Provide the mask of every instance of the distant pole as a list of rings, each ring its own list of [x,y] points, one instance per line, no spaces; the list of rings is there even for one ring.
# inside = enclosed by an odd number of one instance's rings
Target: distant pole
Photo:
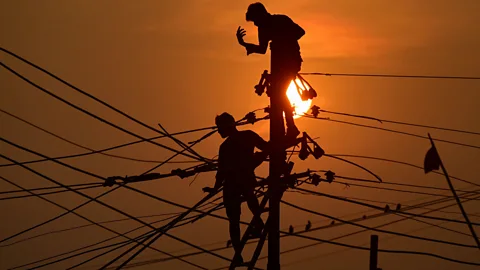
[[[464,217],[474,239],[479,249],[480,249],[480,242],[470,221],[467,214],[464,209],[458,196],[457,195],[455,190],[452,184],[448,174],[439,155],[437,150],[436,149],[434,142],[431,137],[429,133],[428,135],[432,146],[432,148],[434,148],[437,155],[440,166],[441,167],[448,184],[459,207]]]
[[[270,179],[268,192],[270,193],[269,208],[268,242],[268,259],[267,270],[280,270],[280,235],[279,231],[280,227],[280,200],[282,194],[280,184],[280,178],[285,162],[285,149],[283,149],[283,143],[285,134],[285,130],[283,112],[281,105],[281,95],[284,94],[285,89],[281,89],[273,70],[271,77],[270,90],[270,141],[272,149],[270,153],[269,176]]]
[[[369,270],[378,270],[377,266],[378,260],[378,235],[371,235],[370,252],[370,259]]]

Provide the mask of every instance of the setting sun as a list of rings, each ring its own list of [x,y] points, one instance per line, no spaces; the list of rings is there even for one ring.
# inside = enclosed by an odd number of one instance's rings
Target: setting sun
[[[298,91],[297,90],[297,85],[300,89],[300,92],[310,89],[308,85],[304,84],[297,78],[296,80],[297,84],[296,86],[295,81],[292,81],[287,90],[287,96],[291,104],[294,108],[294,117],[295,119],[300,117],[304,114],[307,113],[311,106],[312,100],[310,99],[303,101]]]

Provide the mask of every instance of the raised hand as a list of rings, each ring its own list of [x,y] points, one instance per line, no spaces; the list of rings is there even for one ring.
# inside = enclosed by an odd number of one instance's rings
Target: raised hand
[[[246,34],[246,31],[242,28],[240,27],[242,26],[239,26],[236,32],[236,36],[238,41],[240,45],[245,46],[245,40],[244,42],[243,38]]]

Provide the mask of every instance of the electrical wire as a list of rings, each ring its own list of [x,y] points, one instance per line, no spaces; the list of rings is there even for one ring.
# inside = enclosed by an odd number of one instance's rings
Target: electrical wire
[[[439,243],[455,246],[473,248],[475,249],[479,248],[475,245],[464,244],[456,242],[446,241],[430,238],[400,233],[386,230],[378,229],[362,225],[355,222],[351,222],[325,214],[319,212],[295,205],[281,199],[281,202],[289,206],[299,210],[320,216],[327,218],[347,224],[365,229],[383,233],[390,234],[423,241]]]
[[[119,268],[123,267],[127,263],[140,253],[151,244],[157,240],[161,235],[165,234],[170,237],[173,237],[165,233],[169,229],[175,227],[176,223],[181,220],[187,215],[188,215],[188,211],[179,215],[171,222],[161,228],[156,230],[157,232],[151,235],[149,238],[154,235],[157,234],[151,241],[146,244],[143,243],[147,240],[147,238],[137,244],[115,258],[102,267],[103,270],[113,263],[139,246],[143,245],[141,249],[139,250],[132,256],[120,265]],[[183,149],[181,152],[187,151],[192,147],[217,131],[213,131],[192,143],[191,146],[182,145]],[[143,175],[161,166],[166,163],[162,163],[147,171],[142,174]],[[166,160],[167,161],[176,157],[179,154],[177,153],[173,155],[173,156]],[[202,201],[193,208],[195,208],[200,206],[203,202]],[[181,239],[177,241],[184,242]],[[211,255],[219,256],[215,254]]]
[[[344,248],[346,249],[338,250],[318,255],[307,258],[303,258],[302,260],[298,260],[284,264],[280,266],[285,267],[292,265],[308,261],[311,261],[316,259],[321,258],[335,254],[341,253],[352,250],[352,249],[348,248]],[[416,232],[427,229],[429,229],[433,226],[428,225],[430,226],[425,226],[420,228],[408,231],[407,233],[411,233]],[[389,240],[400,236],[390,235],[392,236],[383,237],[381,242],[385,242]],[[361,246],[366,246],[370,244],[370,242],[365,243],[359,245]],[[435,225],[438,225],[436,226],[447,222],[441,222]],[[471,238],[471,234],[467,234],[470,238]]]
[[[165,149],[177,153],[181,152],[172,148],[147,139],[139,135],[121,127],[90,112],[64,99],[42,87],[33,82],[27,78],[6,65],[1,62],[0,61],[0,65],[18,77],[36,88],[62,102],[100,121],[125,133],[138,138]],[[181,154],[185,156],[196,160],[203,161],[197,157],[187,154],[183,153]]]
[[[27,191],[21,190],[1,191],[0,190],[0,195],[8,195],[18,193],[24,193],[30,191],[39,191],[55,189],[62,189],[62,187],[56,186],[53,186],[49,187],[43,187],[37,188],[27,189]],[[95,185],[99,185],[101,183],[81,183],[83,184],[79,184],[67,185],[72,188],[77,187],[82,187]]]
[[[437,190],[443,191],[447,191],[451,192],[451,190],[450,189],[431,186],[413,184],[409,184],[393,182],[388,182],[384,181],[380,184],[399,186],[406,187],[410,187],[422,189]],[[361,178],[336,175],[335,174],[335,178],[343,179],[345,180],[362,182],[379,184],[378,183],[378,181]],[[456,189],[457,191],[462,192],[471,192],[469,191],[459,189]],[[327,170],[319,170],[315,172],[327,172]]]
[[[282,251],[281,254],[284,254],[292,252],[297,251],[322,244],[322,242],[318,242],[316,243],[310,244]],[[373,228],[379,228],[394,224],[400,222],[411,219],[413,219],[413,217],[405,217],[398,220],[392,221],[379,225],[378,225]],[[356,235],[363,232],[368,232],[368,230],[363,229],[365,230],[362,230],[346,234],[336,237],[329,239],[330,240],[336,240],[351,236]],[[458,204],[455,203],[445,206],[432,210],[423,213],[421,214],[426,214],[457,205]],[[445,201],[445,199],[439,199],[441,200],[437,200],[429,202],[430,204],[434,204],[439,203],[443,201]],[[316,230],[323,229],[323,227],[318,227],[320,228],[313,228],[309,231],[311,232]],[[379,214],[374,215],[377,217],[386,215],[389,213],[383,213]],[[265,259],[268,257],[264,256],[266,257],[262,257],[259,259]],[[337,226],[343,225],[345,224],[341,223]],[[468,199],[465,201],[469,201],[473,199]],[[479,198],[480,196],[476,196],[475,198]],[[361,219],[357,219],[358,222]],[[449,200],[453,200],[453,197],[452,199]]]
[[[83,153],[70,155],[51,158],[53,160],[58,160],[72,158],[87,156],[117,149],[129,146],[147,141],[166,137],[164,136],[157,136],[149,138],[135,141],[115,146],[103,149],[90,152]],[[173,135],[177,135],[207,130],[212,129],[209,127],[203,128],[174,133]],[[19,163],[23,164],[29,164],[48,161],[51,159],[39,159],[37,160],[28,161]],[[198,163],[202,161],[193,160],[195,161],[172,161],[168,163]],[[149,160],[145,160],[140,162],[156,163],[160,163],[165,161]],[[16,166],[16,164],[11,163],[9,164],[0,164],[0,167],[12,166]],[[136,160],[139,161],[141,160]]]
[[[74,90],[79,93],[92,99],[110,109],[118,113],[136,123],[146,128],[158,133],[162,135],[166,135],[161,131],[150,126],[111,105],[104,101],[81,89],[62,79],[54,74],[39,66],[23,58],[18,55],[3,48],[0,48],[1,50],[10,55],[35,68],[39,70],[60,82]],[[205,158],[192,152],[192,154],[204,162],[209,162]],[[1,63],[0,64],[12,72],[14,70]],[[161,147],[172,151],[174,149],[169,149],[169,147],[161,146]]]
[[[409,126],[418,127],[432,129],[447,131],[462,133],[476,135],[480,135],[480,132],[476,132],[465,130],[455,129],[435,126],[412,123],[383,119],[376,117],[361,115],[339,112],[332,111],[320,109],[319,112],[345,116],[359,118],[368,119],[377,121],[381,123],[388,123]]]
[[[480,77],[468,76],[444,76],[422,75],[404,75],[382,74],[372,74],[350,73],[332,73],[310,72],[301,72],[300,75],[312,75],[331,76],[364,77],[372,77],[395,78],[400,78],[423,79],[445,79],[468,80],[480,80]]]
[[[399,164],[409,166],[423,171],[425,169],[421,166],[420,166],[410,163],[402,161],[395,160],[384,158],[375,157],[369,156],[358,155],[342,154],[331,154],[332,156],[345,157],[349,157],[367,159],[377,160],[387,162]],[[480,184],[475,183],[455,176],[449,175],[450,178],[479,187],[480,187]],[[431,172],[433,173],[444,176],[443,172],[433,171]]]
[[[90,152],[69,155],[51,158],[57,160],[80,157],[87,156],[117,149],[133,145],[144,142],[153,140],[168,137],[165,135],[161,135],[127,143],[118,145],[111,147],[99,150],[95,150]],[[197,132],[201,131],[212,130],[216,130],[216,126],[210,126],[212,127],[207,127],[178,132],[173,133],[169,134],[173,136]],[[139,159],[128,157],[122,157],[134,161],[149,163],[162,163],[166,161],[155,160],[151,160]],[[21,162],[21,164],[29,164],[48,161],[51,159],[39,159],[29,161]],[[170,161],[166,163],[197,163],[202,162],[197,160],[186,160],[184,161]],[[0,164],[0,167],[15,166],[17,164],[10,163],[8,164]],[[245,125],[250,123],[237,123],[237,126]],[[257,121],[265,120],[268,118],[262,118]],[[109,155],[115,157],[120,157],[119,155]]]
[[[39,198],[48,202],[54,205],[67,211],[67,213],[70,212],[75,215],[99,227],[113,233],[126,238],[131,241],[136,241],[131,238],[123,234],[117,232],[103,225],[92,220],[65,207],[57,203],[43,197],[32,192],[31,193],[35,195]],[[19,188],[24,189],[21,186],[3,177],[2,178],[3,180]],[[164,252],[158,249],[153,247],[148,247],[151,249],[170,256],[169,253]],[[180,260],[183,261],[189,264],[194,265],[196,265],[182,259]],[[37,269],[41,267],[40,266],[37,266],[33,269]],[[75,192],[80,193],[79,191],[75,191]],[[46,266],[50,264],[47,264],[43,266]]]
[[[6,197],[0,198],[0,201],[2,201],[14,199],[21,199],[25,198],[34,197],[37,195],[50,195],[68,192],[70,190],[63,189],[65,190],[52,191],[48,192],[38,193],[34,195],[33,194],[27,195],[22,195]],[[93,185],[86,187],[75,188],[75,190],[83,190],[102,187],[104,186],[101,184],[96,184],[94,185]],[[0,178],[4,178],[2,177],[0,176]]]
[[[340,196],[338,197],[345,198],[355,200],[370,202],[381,204],[397,205],[398,203],[396,202],[380,200],[376,200],[363,198],[348,196]],[[461,212],[449,211],[437,211],[440,213],[453,214],[462,215],[462,213]],[[288,191],[291,192],[297,192],[303,194],[301,195],[319,196],[319,195],[297,191]],[[480,213],[471,213],[468,215],[473,216],[480,217]],[[426,207],[417,207],[418,209],[431,210],[433,209]],[[469,234],[463,234],[470,237],[472,236]],[[408,205],[400,204],[403,206],[410,206],[412,205]],[[478,199],[472,199],[475,200],[480,200]],[[479,194],[477,193],[472,193],[475,194]],[[449,197],[452,198],[453,200],[453,197]]]
[[[316,194],[333,199],[351,203],[364,206],[367,207],[381,211],[384,211],[384,208],[369,204],[348,199],[342,198],[332,195],[304,189],[296,187],[295,189],[297,189],[304,192],[308,192]],[[453,223],[457,223],[466,224],[466,222],[462,221],[449,219],[445,218],[428,216],[423,216],[416,214],[406,212],[402,211],[392,211],[394,210],[390,211],[394,214],[397,212],[401,214],[412,216],[419,218],[430,219],[444,221],[448,221]],[[480,224],[478,223],[472,223],[473,225],[480,226]]]
[[[91,152],[96,152],[99,154],[115,158],[133,161],[149,163],[158,163],[159,161],[140,159],[128,157],[117,155],[105,153],[102,152],[104,151],[97,152],[97,150],[81,145],[54,133],[45,129],[26,120],[8,112],[2,109],[0,109],[0,113],[1,112],[14,118],[28,125],[44,132],[45,133],[50,135],[58,139],[75,146]],[[35,161],[31,161],[29,162],[23,162],[23,164],[35,163]],[[7,165],[2,164],[0,167],[3,166],[7,166],[12,164],[5,164]],[[173,163],[175,162],[170,162]]]
[[[51,222],[68,214],[93,201],[98,201],[99,198],[108,194],[114,191],[122,186],[123,184],[103,193],[89,201],[83,203],[78,206],[51,219],[41,223],[10,236],[1,240],[0,239],[0,243],[2,243],[13,238]],[[74,170],[88,175],[105,181],[106,179],[102,177],[97,175],[80,169],[62,162],[53,159],[54,162]],[[48,157],[39,153],[16,144],[5,139],[0,137],[0,140],[30,153],[38,155],[48,159]],[[78,194],[83,194],[50,178],[45,178],[45,176],[40,174],[44,178],[54,183]],[[33,172],[33,170],[25,166],[20,164],[12,159],[0,154],[4,158],[8,160],[12,161],[18,164],[24,168]]]
[[[180,154],[190,149],[194,146],[202,141],[215,133],[216,133],[216,129],[215,131],[212,131],[203,136],[202,137],[202,138],[194,142],[194,143],[187,147],[183,148],[183,150],[175,154],[163,162],[162,162],[150,169],[144,172],[143,174],[146,174],[153,171],[162,166]],[[212,160],[207,163],[212,164],[213,164]],[[172,136],[171,138],[173,138]]]
[[[385,131],[400,134],[424,139],[428,139],[428,137],[426,136],[416,134],[412,133],[395,130],[384,128],[368,125],[355,123],[347,121],[338,120],[327,118],[329,119],[323,118],[317,118],[313,116],[307,115],[302,115],[306,118],[319,120],[332,122],[346,124],[356,126],[373,129]],[[435,141],[452,144],[476,149],[480,149],[480,146],[468,144],[461,143],[453,141],[440,139],[432,139]]]
[[[186,209],[190,209],[188,207],[175,203],[169,201],[150,194],[139,190],[137,190],[137,192],[147,196],[166,203],[179,207]],[[440,203],[449,200],[453,200],[453,198],[449,198],[445,199],[442,199],[429,202],[420,204],[416,206],[422,206],[431,204]],[[315,231],[313,230],[343,225],[341,224],[336,224],[334,225],[330,225],[313,229],[309,230],[311,231]],[[386,213],[383,213],[374,215],[368,217],[368,219],[379,217],[386,215],[388,215]],[[207,214],[207,215],[221,219],[225,220],[229,220],[227,218],[213,214]],[[414,207],[406,207],[404,210],[416,208]],[[289,236],[289,234],[285,233],[280,237]],[[363,219],[364,218],[359,218],[361,219],[351,220],[354,221],[358,221]],[[247,225],[249,224],[245,222],[241,222],[241,224]],[[404,220],[408,219],[412,219],[412,217],[408,217],[403,219]],[[453,206],[449,204],[449,206],[441,208],[441,209]],[[194,211],[203,213],[201,212],[203,211],[196,210],[194,210]],[[129,188],[135,190],[135,189],[127,186],[127,188]],[[431,210],[432,213],[436,210]],[[254,243],[256,241],[254,241],[250,243]],[[199,254],[198,252],[194,255]],[[303,232],[298,232],[301,233]],[[217,250],[219,249],[214,249]]]
[[[162,229],[151,235],[155,236],[151,241],[146,244],[141,243],[143,245],[139,250],[120,265],[119,268],[123,267],[125,265],[141,253],[144,249],[148,247],[157,240],[163,235],[167,235],[167,231],[188,215],[194,209],[206,202],[216,194],[209,194],[201,200],[191,208],[177,217],[166,225],[162,227]],[[113,259],[103,266],[102,269],[104,269],[125,255],[129,252],[140,246],[140,242],[138,244],[132,247],[132,248]],[[149,239],[145,239],[145,241]]]
[[[54,162],[62,165],[72,169],[83,173],[100,179],[106,180],[105,178],[77,168],[56,160],[53,160]],[[41,156],[45,158],[50,158],[46,156],[26,148],[18,145],[2,138],[0,138],[0,140],[1,140],[25,151]],[[92,201],[95,201],[99,203],[101,202],[97,200],[98,196],[97,198],[93,198],[85,203],[74,209],[76,209]],[[29,229],[30,230],[38,227],[51,221],[52,220],[39,224]],[[173,158],[184,151],[188,150],[186,149],[185,149],[180,152],[179,152],[174,155],[169,159],[167,161]],[[55,219],[67,214],[74,210],[71,210],[61,215],[53,219]],[[1,241],[0,242],[10,239],[13,237],[20,235],[18,234],[15,235]],[[24,165],[20,165],[23,167],[33,172],[34,171]],[[13,160],[2,155],[2,157],[3,157],[11,161],[13,161]],[[85,196],[84,194],[77,191],[76,194],[81,194]],[[199,140],[192,145],[192,146],[201,141]],[[167,234],[167,236],[171,237],[175,237],[173,236]],[[178,238],[179,240],[177,241],[182,241],[184,240]],[[74,191],[75,193],[75,190],[69,189],[70,191]],[[14,161],[17,165],[19,163],[15,161]],[[116,188],[109,191],[110,192],[116,189]],[[106,193],[103,194],[99,196],[102,196],[106,194]],[[19,234],[26,232],[27,231],[24,231]],[[120,187],[119,185],[117,188]]]
[[[9,269],[12,270],[39,263],[49,260],[53,259],[70,254],[75,252],[94,247],[96,246],[115,239],[121,237],[117,235],[103,240],[99,242],[82,247],[77,249],[52,256],[22,265]],[[83,255],[83,254],[93,252],[91,251],[87,251],[89,252],[84,252],[56,261],[58,262],[66,260],[70,258],[71,258]],[[173,218],[175,218],[175,216],[172,216],[155,221],[149,224],[153,225]],[[122,234],[128,234],[143,228],[146,227],[142,225],[142,226],[137,227]],[[107,246],[105,246],[101,248],[101,249],[110,247],[111,245]],[[130,242],[132,241],[128,240],[124,242],[127,242],[132,243]],[[128,219],[124,219],[126,220],[130,220],[129,217]],[[145,234],[144,234],[140,236],[147,235]],[[141,218],[143,217],[139,217],[137,218]],[[136,239],[138,240],[138,236]]]
[[[374,186],[364,185],[360,184],[348,183],[339,181],[335,181],[336,183],[345,185],[359,187],[373,189],[383,190],[388,191],[392,191],[405,193],[414,194],[426,195],[433,196],[450,198],[451,196],[453,199],[452,195],[446,195],[434,193],[423,192],[407,190],[397,189],[384,187]]]
[[[205,202],[203,200],[198,203],[192,208],[186,212],[183,213],[173,220],[173,221],[166,225],[167,227],[161,230],[158,230],[155,237],[151,241],[146,244],[143,244],[143,242],[149,239],[144,239],[142,243],[139,243],[115,258],[102,267],[103,269],[114,263],[116,261],[136,248],[141,245],[143,245],[139,250],[120,265],[119,268],[123,267],[127,263],[141,253],[144,249],[148,247],[154,242],[160,238],[164,234],[168,236],[166,232],[180,221],[190,213],[191,209],[195,209]],[[183,151],[188,151],[192,147],[203,140],[214,134],[217,131],[212,131],[198,140],[194,142],[191,146],[187,146],[180,142],[174,139],[175,141],[183,147]],[[161,166],[165,163],[162,163],[145,172],[144,174],[154,170],[160,166]],[[211,194],[204,199],[205,201],[214,196]],[[167,159],[167,161],[174,158],[178,154],[174,154],[170,159]],[[168,132],[164,129],[165,132],[168,136]]]
[[[11,246],[17,244],[35,239],[41,237],[68,231],[80,229],[95,226],[95,224],[93,224],[89,223],[89,224],[71,227],[69,228],[50,231],[36,235],[16,241],[9,244],[1,245],[0,246],[0,247],[4,247]],[[178,215],[178,213],[168,213],[164,214],[148,215],[141,216],[137,216],[137,218],[147,218],[163,216],[171,216]],[[109,221],[97,222],[100,224],[105,224],[119,222],[131,220],[128,218],[122,218],[124,219],[107,220]],[[170,217],[166,219],[169,219],[174,217]]]
[[[415,251],[401,250],[378,249],[378,252],[385,253],[401,254],[418,255],[432,257],[460,264],[472,265],[476,266],[480,266],[480,263],[464,261],[451,258],[432,253]],[[297,237],[311,240],[330,244],[338,246],[348,247],[349,248],[370,251],[370,248],[366,247],[362,247],[353,245],[326,240],[315,237],[308,236],[304,235],[294,234],[293,236]]]
[[[160,259],[156,259],[143,262],[140,262],[128,265],[124,268],[129,268],[151,264],[169,261],[172,259],[170,258],[162,258]],[[449,199],[443,199],[431,201],[426,203],[422,203],[411,207],[406,208],[411,209],[417,208],[423,205],[435,204],[444,202],[448,200],[453,200],[453,198]],[[308,231],[302,231],[296,233],[300,233],[298,234],[329,228],[345,225],[341,223],[337,223],[333,225],[330,225],[313,228]],[[288,250],[282,251],[281,254],[284,254],[299,250],[313,246],[323,243],[320,242]],[[413,217],[406,217],[401,219],[376,226],[375,228],[379,228],[406,220],[413,219]],[[334,238],[329,240],[335,240],[357,234],[369,230],[363,230]],[[183,258],[203,254],[202,252],[192,252],[186,254],[178,255]],[[426,214],[450,207],[456,205],[456,203],[436,209],[423,213]],[[389,214],[387,213],[382,213],[373,215],[366,218],[367,220],[373,218],[382,217]],[[227,249],[229,247],[221,247],[219,248],[211,249],[211,251],[218,251]],[[291,236],[291,234],[285,233],[279,237],[283,238]],[[256,243],[259,241],[256,240],[246,243],[247,245]],[[350,221],[354,222],[363,220],[358,218],[350,220]],[[224,267],[215,269],[216,270],[224,269],[228,269],[228,266]],[[259,258],[259,260],[267,259],[267,255],[263,257]],[[466,235],[470,238],[471,238],[471,235]],[[473,199],[465,199],[469,201]],[[218,218],[222,217],[213,216],[212,216]],[[247,225],[249,223],[243,223]],[[478,198],[479,196],[475,197]]]
[[[360,165],[354,162],[350,161],[346,159],[331,155],[327,154],[322,155],[329,158],[330,158],[339,160],[350,164],[362,169],[367,172],[373,176],[377,179],[380,181],[378,182],[383,182],[381,178],[377,175],[368,169],[363,166]]]
[[[101,205],[112,210],[149,227],[152,229],[156,230],[156,228],[145,222],[125,212],[103,202],[97,199],[78,191],[70,190],[81,196],[96,202]],[[163,233],[167,236],[188,245],[194,247],[198,249],[206,252],[211,255],[222,259],[230,262],[231,260],[218,254],[211,252],[191,243],[173,235],[168,233]],[[58,185],[63,185],[57,181],[30,168],[24,165],[21,165],[22,167],[35,174],[54,183]],[[12,162],[18,163],[18,162],[1,154],[0,156]],[[42,157],[49,158],[41,154],[37,153],[37,155],[44,156]],[[166,253],[166,255],[173,256],[170,254]],[[120,186],[128,187],[129,186],[119,185]],[[160,251],[161,252],[165,254],[164,252]]]

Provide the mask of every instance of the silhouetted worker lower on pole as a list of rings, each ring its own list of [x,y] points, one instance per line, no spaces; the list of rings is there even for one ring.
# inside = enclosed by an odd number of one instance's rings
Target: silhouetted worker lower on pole
[[[286,94],[289,85],[296,77],[301,68],[302,61],[298,40],[306,33],[303,29],[295,23],[286,15],[274,14],[269,14],[263,4],[259,3],[253,3],[248,8],[246,15],[246,21],[252,21],[258,28],[258,35],[259,45],[244,42],[243,38],[246,34],[245,30],[239,27],[236,34],[239,44],[245,47],[248,55],[254,53],[261,54],[265,54],[267,50],[268,44],[270,41],[271,55],[271,89],[273,93],[266,92],[269,96],[277,101],[281,105],[285,115],[287,127],[287,136],[290,140],[296,138],[300,133],[294,123],[293,114],[293,110]]]
[[[253,214],[261,210],[259,204],[254,192],[257,183],[254,171],[257,166],[261,164],[267,154],[263,153],[255,154],[254,149],[267,150],[268,143],[257,134],[250,130],[241,131],[237,130],[234,117],[227,113],[223,113],[216,117],[215,121],[218,128],[218,131],[222,138],[227,138],[220,146],[218,161],[218,169],[214,188],[206,187],[202,189],[206,192],[213,192],[219,189],[223,184],[223,199],[229,221],[229,228],[232,245],[236,252],[240,247],[240,221],[242,197],[246,200],[249,208]],[[254,220],[252,237],[260,237],[264,224],[261,218]],[[234,259],[236,264],[242,264],[244,259],[240,256]]]

